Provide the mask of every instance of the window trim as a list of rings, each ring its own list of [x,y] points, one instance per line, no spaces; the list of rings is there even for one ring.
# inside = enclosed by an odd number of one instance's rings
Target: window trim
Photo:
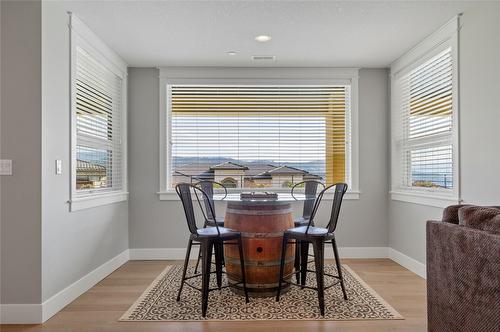
[[[127,64],[77,17],[73,14],[69,12],[70,22],[69,26],[70,32],[70,103],[71,134],[70,138],[71,154],[70,165],[71,169],[70,176],[70,198],[68,202],[70,205],[70,211],[76,211],[128,200],[127,166]],[[76,92],[74,87],[74,83],[76,67],[76,50],[77,46],[84,48],[89,53],[102,64],[122,79],[122,112],[121,117],[122,151],[122,189],[118,190],[113,190],[91,193],[84,195],[78,194],[76,187],[76,147],[77,143],[76,122]]]
[[[167,138],[171,129],[168,118],[170,103],[168,99],[170,95],[167,91],[169,85],[182,84],[261,84],[318,85],[349,84],[351,88],[351,106],[350,111],[351,131],[350,135],[351,141],[349,160],[350,167],[349,171],[351,184],[345,199],[358,199],[360,194],[359,187],[359,141],[358,108],[358,91],[359,69],[355,68],[238,68],[212,67],[161,67],[159,74],[159,170],[158,200],[178,200],[175,191],[169,188],[167,170],[170,163],[170,154],[167,150]],[[273,189],[273,191],[281,191]]]
[[[461,201],[460,196],[460,145],[459,135],[460,131],[459,122],[459,56],[458,52],[459,16],[456,16],[434,33],[426,38],[412,49],[391,64],[391,189],[389,193],[392,200],[438,207],[445,207],[451,204],[457,204]],[[400,185],[402,166],[399,156],[398,141],[402,131],[398,121],[401,116],[397,98],[397,90],[395,78],[419,66],[447,48],[451,48],[453,78],[452,83],[452,106],[453,110],[452,137],[453,169],[453,181],[454,185],[452,190],[408,187],[404,187]]]

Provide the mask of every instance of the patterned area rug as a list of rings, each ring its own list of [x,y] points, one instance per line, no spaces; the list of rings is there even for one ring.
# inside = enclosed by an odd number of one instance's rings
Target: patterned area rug
[[[348,266],[342,265],[344,278],[349,300],[344,302],[339,285],[332,287],[325,291],[325,302],[326,310],[324,318],[320,315],[316,291],[292,286],[291,290],[282,295],[280,302],[276,302],[274,297],[270,298],[250,298],[250,303],[245,304],[244,297],[234,294],[229,288],[210,292],[207,317],[203,318],[201,314],[201,293],[188,286],[184,287],[180,302],[175,302],[182,272],[182,266],[169,266],[162,272],[123,316],[119,321],[227,321],[250,320],[359,320],[404,319],[401,315],[385,301],[354,272]],[[337,275],[335,266],[327,264],[324,272]],[[313,273],[308,273],[307,284],[313,286],[315,280]],[[326,286],[331,282],[330,278],[325,278]],[[195,278],[190,280],[193,285],[200,286],[196,284]],[[188,275],[195,269],[191,267],[188,271]],[[211,279],[215,282],[215,274]]]

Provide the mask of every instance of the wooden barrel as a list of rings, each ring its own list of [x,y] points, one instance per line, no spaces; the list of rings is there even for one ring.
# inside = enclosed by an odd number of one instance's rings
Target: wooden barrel
[[[243,246],[247,287],[250,295],[256,297],[274,296],[278,286],[282,240],[284,231],[294,226],[291,207],[290,203],[274,201],[229,201],[227,207],[225,219],[225,227],[242,232]],[[226,271],[233,290],[238,293],[242,293],[242,287],[234,285],[241,280],[241,274],[238,247],[233,245],[225,245],[224,250]],[[284,275],[291,273],[293,268],[295,245],[288,245],[286,254]],[[290,285],[286,285],[283,291],[287,290]]]

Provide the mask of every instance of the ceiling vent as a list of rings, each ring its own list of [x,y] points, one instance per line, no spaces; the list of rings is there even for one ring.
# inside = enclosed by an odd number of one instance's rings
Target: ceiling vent
[[[253,61],[276,61],[276,56],[272,55],[253,55],[252,58]]]

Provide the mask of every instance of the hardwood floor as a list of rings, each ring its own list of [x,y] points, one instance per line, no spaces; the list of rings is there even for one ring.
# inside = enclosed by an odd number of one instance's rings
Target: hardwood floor
[[[36,331],[126,331],[173,331],[177,332],[182,331],[249,331],[254,330],[280,332],[303,331],[313,332],[340,331],[426,331],[426,297],[425,280],[388,259],[346,259],[341,262],[348,265],[389,303],[404,316],[405,320],[355,321],[284,321],[224,322],[119,322],[118,319],[162,270],[169,264],[179,264],[179,261],[130,261],[121,267],[77,299],[45,323],[41,325],[5,325],[0,327],[1,332]]]

